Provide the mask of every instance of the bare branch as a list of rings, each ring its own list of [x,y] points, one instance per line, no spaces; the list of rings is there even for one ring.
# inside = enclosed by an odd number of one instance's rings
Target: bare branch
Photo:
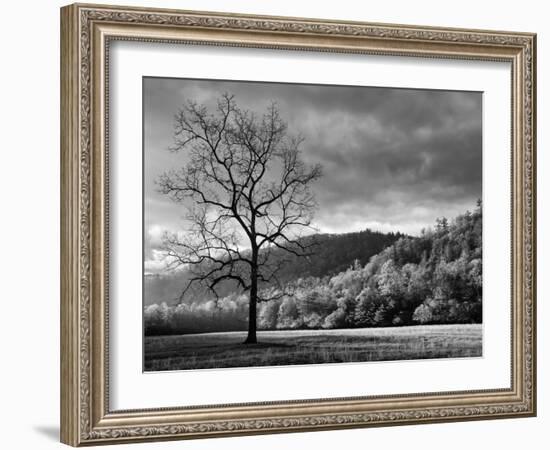
[[[226,283],[233,283],[243,291],[250,291],[251,301],[263,301],[272,295],[258,294],[258,283],[277,287],[277,295],[285,291],[277,275],[286,260],[279,255],[306,256],[313,250],[309,242],[303,239],[305,233],[314,231],[311,224],[316,202],[310,186],[322,176],[320,165],[308,166],[300,158],[304,138],[288,136],[286,123],[281,119],[277,105],[273,102],[262,116],[237,107],[234,96],[226,93],[219,98],[216,107],[211,111],[205,106],[189,101],[178,110],[174,117],[174,142],[170,151],[184,155],[185,163],[181,169],[164,173],[156,180],[159,191],[187,209],[186,221],[191,225],[185,232],[164,235],[164,249],[170,270],[185,268],[191,276],[180,297],[180,301],[193,286],[199,285],[218,296],[218,288]]]

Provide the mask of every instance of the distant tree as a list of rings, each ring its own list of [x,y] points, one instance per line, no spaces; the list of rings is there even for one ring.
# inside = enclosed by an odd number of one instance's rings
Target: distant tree
[[[181,299],[195,283],[201,284],[218,296],[217,288],[224,282],[233,281],[249,296],[248,334],[245,343],[255,343],[257,339],[257,302],[271,300],[259,296],[259,282],[276,283],[278,271],[285,262],[280,257],[274,265],[269,262],[274,248],[296,256],[306,256],[312,249],[300,239],[302,231],[310,226],[315,205],[315,200],[309,186],[321,176],[321,166],[308,167],[301,158],[300,149],[303,138],[288,136],[287,125],[281,118],[276,104],[271,104],[263,116],[239,108],[232,95],[223,94],[213,112],[206,107],[190,101],[176,113],[173,152],[189,151],[189,160],[185,167],[163,174],[158,181],[160,191],[188,208],[187,221],[192,225],[185,232],[166,235],[163,240],[171,267],[180,266],[190,267],[193,276],[182,291]]]
[[[423,304],[417,307],[413,315],[413,320],[418,323],[423,324],[431,322],[433,319],[432,309],[426,304]]]
[[[357,327],[366,327],[374,325],[374,317],[379,304],[379,293],[372,287],[367,287],[356,297],[356,302],[355,315],[354,320]]]
[[[259,322],[260,328],[265,329],[275,329],[277,325],[278,316],[280,305],[280,301],[276,300],[271,301],[263,303],[259,311]]]
[[[346,313],[344,309],[339,307],[326,317],[322,325],[323,328],[331,329],[336,328],[343,328],[346,324]]]
[[[278,328],[284,329],[293,328],[299,328],[303,323],[303,319],[301,314],[299,310],[293,297],[286,296],[280,306],[278,313],[278,317],[277,324]]]
[[[404,281],[401,275],[401,269],[395,264],[394,260],[390,259],[382,265],[379,274],[377,278],[379,291],[381,295],[385,296],[389,299],[394,299],[402,297],[404,294]]]
[[[448,229],[448,222],[447,218],[443,217],[441,218],[437,218],[436,221],[436,230],[439,232],[446,232]]]

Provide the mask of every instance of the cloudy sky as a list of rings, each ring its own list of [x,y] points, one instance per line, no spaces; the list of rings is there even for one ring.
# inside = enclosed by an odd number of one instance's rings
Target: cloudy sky
[[[478,92],[446,91],[340,86],[153,78],[144,78],[144,231],[146,270],[154,271],[159,264],[158,246],[163,231],[181,229],[184,210],[156,190],[155,179],[165,171],[184,166],[186,155],[170,153],[167,148],[173,143],[173,116],[185,101],[194,100],[213,108],[217,98],[224,92],[233,93],[239,107],[262,113],[271,101],[276,101],[282,118],[288,122],[290,134],[303,134],[302,156],[307,163],[322,163],[324,175],[313,187],[319,207],[314,224],[321,232],[340,233],[368,228],[384,231],[400,231],[416,235],[424,227],[432,226],[437,217],[445,216],[451,218],[473,207],[482,194],[482,94]]]

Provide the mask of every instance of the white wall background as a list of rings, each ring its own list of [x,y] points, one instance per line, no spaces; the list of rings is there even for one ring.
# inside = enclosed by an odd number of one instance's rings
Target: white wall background
[[[4,5],[1,32],[2,63],[0,90],[0,215],[0,300],[0,411],[2,422],[1,447],[9,449],[58,449],[59,386],[59,45],[59,8],[64,2],[31,0],[23,3],[10,2]],[[456,2],[390,0],[383,2],[356,2],[349,0],[322,3],[303,0],[230,0],[180,0],[145,1],[133,0],[133,5],[382,22],[528,31],[538,32],[538,131],[539,215],[538,219],[539,289],[539,325],[550,312],[546,299],[550,286],[544,277],[550,263],[547,255],[550,208],[545,194],[550,188],[550,159],[545,149],[549,144],[545,126],[550,119],[550,94],[545,80],[550,78],[548,15],[544,2],[525,0],[521,2],[465,0]],[[535,418],[266,436],[149,444],[140,444],[142,449],[242,449],[317,448],[388,448],[455,449],[492,447],[501,449],[546,448],[545,438],[550,424],[550,395],[547,383],[549,359],[546,343],[550,340],[549,327],[539,326],[539,416]]]

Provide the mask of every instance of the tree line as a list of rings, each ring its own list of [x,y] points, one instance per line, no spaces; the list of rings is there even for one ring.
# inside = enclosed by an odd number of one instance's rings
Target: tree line
[[[301,277],[286,284],[284,296],[271,295],[274,300],[258,304],[258,328],[262,330],[293,329],[322,329],[401,326],[423,324],[468,323],[482,323],[482,214],[481,201],[472,212],[468,211],[451,221],[444,218],[438,219],[434,227],[423,231],[418,237],[402,236],[364,264],[359,258],[345,270],[333,275]],[[249,297],[245,294],[229,294],[218,300],[199,301],[170,306],[165,303],[151,305],[145,308],[145,335],[247,330]],[[263,289],[277,290],[274,285]]]

